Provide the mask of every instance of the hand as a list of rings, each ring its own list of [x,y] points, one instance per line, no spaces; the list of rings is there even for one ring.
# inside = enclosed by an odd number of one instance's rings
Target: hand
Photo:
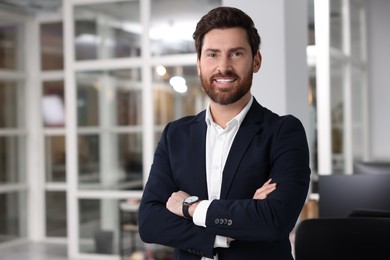
[[[183,217],[182,206],[184,199],[185,199],[190,196],[190,195],[182,191],[177,191],[179,192],[173,192],[171,196],[169,197],[167,202],[166,203],[166,208],[171,212],[179,216]]]
[[[253,197],[253,199],[257,199],[261,200],[266,199],[269,194],[276,189],[276,183],[270,183],[272,179],[270,179],[266,182],[265,182],[261,188],[257,189]]]

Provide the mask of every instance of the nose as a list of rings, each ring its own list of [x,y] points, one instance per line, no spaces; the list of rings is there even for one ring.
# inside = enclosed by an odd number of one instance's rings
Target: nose
[[[222,73],[224,73],[226,71],[231,70],[231,61],[229,57],[221,56],[219,60],[218,67],[218,71]]]

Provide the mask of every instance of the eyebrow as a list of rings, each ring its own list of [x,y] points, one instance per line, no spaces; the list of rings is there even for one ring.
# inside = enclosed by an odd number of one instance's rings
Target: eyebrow
[[[229,52],[242,51],[246,51],[247,49],[243,47],[237,47],[229,49],[230,50],[227,52],[231,53]],[[209,49],[205,49],[204,52],[221,52],[221,50],[220,49],[208,48]]]

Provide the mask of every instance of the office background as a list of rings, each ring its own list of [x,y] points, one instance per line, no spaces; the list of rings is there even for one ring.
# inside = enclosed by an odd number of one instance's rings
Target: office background
[[[184,115],[196,113],[208,105],[197,80],[194,49],[191,37],[195,21],[209,9],[221,5],[237,6],[253,17],[262,37],[263,68],[254,78],[253,93],[262,104],[281,114],[292,113],[303,121],[309,138],[314,182],[318,174],[351,174],[354,161],[390,161],[390,123],[385,112],[390,111],[388,73],[390,66],[390,52],[387,46],[390,39],[388,11],[390,4],[387,0],[277,1],[261,1],[171,0],[113,1],[102,0],[22,1],[0,1],[1,42],[0,57],[0,141],[0,249],[29,241],[65,244],[69,256],[76,258],[116,257],[121,254],[121,216],[130,223],[129,214],[121,212],[121,203],[127,201],[136,204],[142,193],[142,185],[146,179],[154,148],[164,125],[169,121]],[[112,242],[112,249],[97,249],[97,241],[106,235]],[[170,81],[174,75],[179,82],[179,89]],[[132,241],[127,235],[123,244],[131,245]]]

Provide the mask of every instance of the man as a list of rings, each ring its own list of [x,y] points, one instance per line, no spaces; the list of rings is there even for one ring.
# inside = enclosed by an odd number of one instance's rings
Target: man
[[[168,124],[163,132],[155,154],[148,181],[145,187],[139,211],[139,229],[142,240],[148,243],[161,244],[175,248],[174,259],[217,259],[221,260],[282,259],[293,260],[289,235],[295,225],[307,195],[310,178],[309,158],[308,147],[304,128],[298,119],[290,115],[281,117],[260,105],[250,93],[253,74],[259,71],[261,65],[260,38],[251,18],[239,9],[228,7],[220,7],[210,11],[198,22],[194,36],[197,53],[197,67],[203,89],[211,100],[206,110],[197,115],[183,118]]]

